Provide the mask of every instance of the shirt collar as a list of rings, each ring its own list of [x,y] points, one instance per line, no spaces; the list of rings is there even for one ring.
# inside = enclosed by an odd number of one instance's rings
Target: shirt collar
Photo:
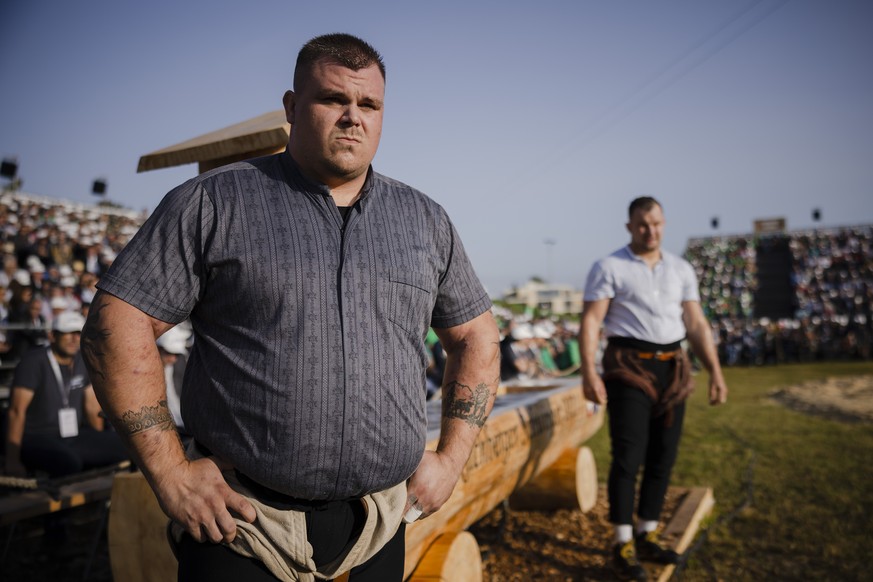
[[[632,260],[643,264],[647,266],[646,262],[640,257],[633,252],[629,244],[624,247],[627,257]],[[659,265],[664,263],[664,252],[660,250],[660,256],[658,260],[654,266],[656,267]]]
[[[291,175],[293,179],[301,188],[316,194],[328,197],[331,196],[330,189],[327,185],[313,181],[306,177],[287,149],[282,156],[282,159],[286,168]],[[373,189],[375,181],[372,164],[368,168],[364,184],[363,183],[358,201],[363,203]]]

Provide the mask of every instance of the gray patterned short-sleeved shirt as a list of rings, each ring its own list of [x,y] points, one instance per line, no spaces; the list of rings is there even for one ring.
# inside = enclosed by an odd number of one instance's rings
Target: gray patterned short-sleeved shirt
[[[221,167],[191,180],[170,192],[100,281],[99,288],[170,324],[191,318],[196,338],[185,376],[182,399],[184,425],[196,440],[261,484],[296,497],[312,499],[348,498],[391,487],[407,478],[416,468],[425,447],[425,337],[429,324],[441,329],[463,324],[492,306],[444,209],[417,190],[371,171],[360,199],[344,222],[326,187],[306,180],[286,153]]]

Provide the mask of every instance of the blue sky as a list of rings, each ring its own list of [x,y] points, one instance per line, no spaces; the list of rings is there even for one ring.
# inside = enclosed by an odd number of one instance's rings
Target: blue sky
[[[0,156],[17,158],[25,192],[92,203],[91,181],[104,176],[110,199],[135,209],[152,209],[169,189],[196,173],[196,165],[136,174],[139,156],[278,108],[290,83],[297,49],[313,35],[341,31],[361,35],[383,53],[388,70],[385,126],[375,169],[423,190],[448,209],[485,284],[493,295],[534,275],[581,287],[592,261],[626,243],[626,206],[633,197],[647,193],[661,199],[667,219],[666,249],[681,253],[689,237],[750,232],[755,218],[785,217],[791,229],[812,227],[811,210],[821,208],[823,226],[873,223],[873,5],[863,0],[634,1],[628,0],[509,2],[366,2],[88,1],[4,0],[0,6]],[[718,216],[718,232],[709,225]]]

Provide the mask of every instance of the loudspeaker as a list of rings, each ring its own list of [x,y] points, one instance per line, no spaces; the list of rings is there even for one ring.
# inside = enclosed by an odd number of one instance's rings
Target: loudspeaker
[[[717,217],[713,217],[711,220],[711,227],[714,229],[718,229],[719,227],[719,220]]]
[[[102,179],[94,180],[92,188],[92,194],[99,196],[105,195],[106,189],[106,181]]]
[[[16,177],[18,167],[16,162],[11,159],[3,159],[0,165],[0,175],[5,178],[12,180]]]
[[[817,222],[820,221],[821,217],[821,211],[818,209],[814,209],[812,212],[812,217],[813,221]]]

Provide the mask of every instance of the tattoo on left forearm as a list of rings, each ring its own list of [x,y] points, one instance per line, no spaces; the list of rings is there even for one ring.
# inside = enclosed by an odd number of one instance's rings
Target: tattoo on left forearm
[[[482,383],[473,388],[456,381],[451,381],[444,387],[445,395],[443,405],[443,410],[445,418],[453,418],[462,420],[473,426],[482,427],[487,419],[487,408],[491,392],[486,383]]]

